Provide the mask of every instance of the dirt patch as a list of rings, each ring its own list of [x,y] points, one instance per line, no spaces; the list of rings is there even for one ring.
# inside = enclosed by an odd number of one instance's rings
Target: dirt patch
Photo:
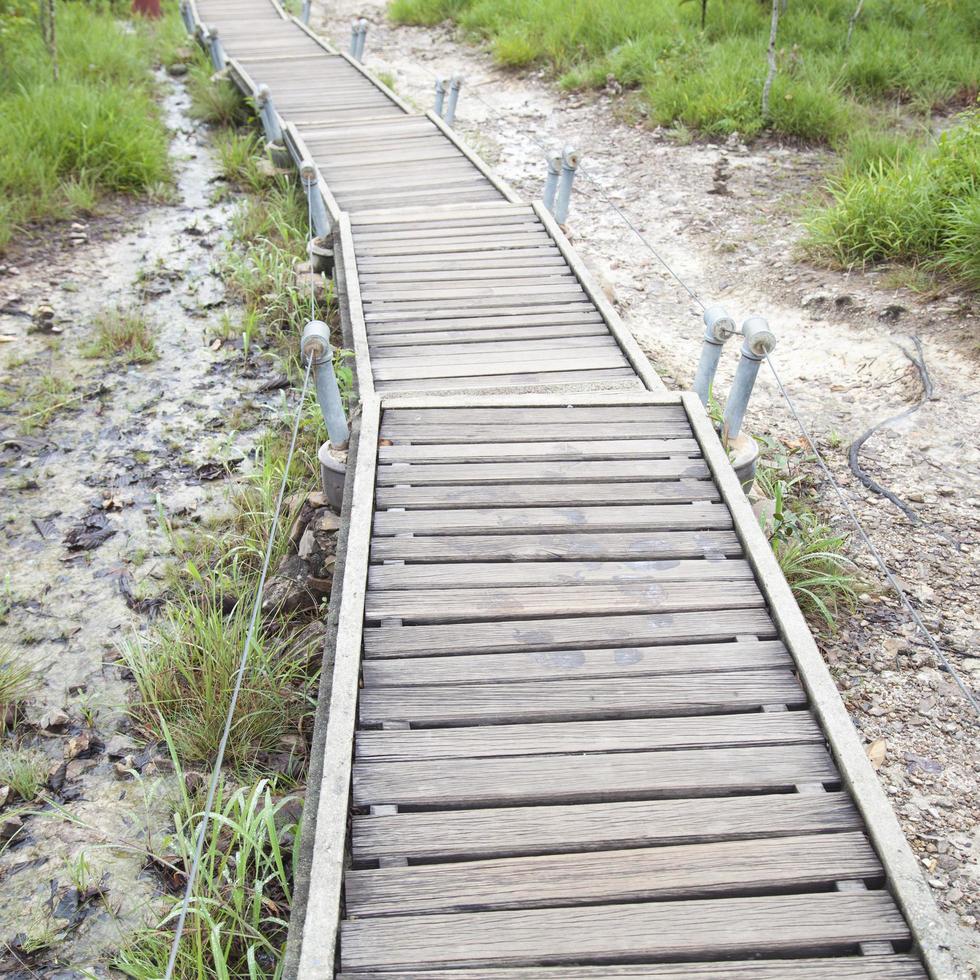
[[[365,62],[374,71],[392,75],[397,93],[425,110],[431,107],[435,75],[465,75],[456,129],[527,200],[540,196],[545,174],[543,146],[574,145],[581,151],[586,171],[706,303],[724,303],[738,321],[756,311],[766,316],[780,339],[774,360],[801,413],[872,537],[948,656],[975,690],[980,679],[977,593],[980,582],[980,442],[980,390],[975,380],[980,324],[970,298],[953,294],[929,299],[889,286],[889,270],[844,273],[820,269],[796,260],[801,202],[818,190],[833,162],[829,152],[784,145],[698,142],[680,146],[665,133],[621,121],[629,104],[614,93],[563,96],[543,75],[506,73],[447,28],[392,27],[379,0],[342,0],[314,13],[313,24],[345,48],[352,17],[370,20]],[[869,744],[885,739],[879,775],[968,960],[980,965],[980,815],[976,717],[863,555],[856,556],[871,586],[857,614],[819,641],[857,728]],[[569,221],[570,235],[669,386],[689,388],[700,347],[700,310],[613,210],[593,183],[578,176]],[[874,478],[908,500],[921,519],[914,524],[899,510],[863,488],[847,469],[847,447],[865,428],[918,400],[918,373],[901,349],[910,334],[920,336],[936,393],[914,416],[875,435],[862,450],[862,464]],[[770,375],[763,369],[747,422],[752,431],[792,441],[800,435]],[[737,344],[726,349],[715,390],[726,393],[737,362]],[[823,512],[845,527],[843,513],[830,486],[820,486]]]
[[[166,756],[158,748],[141,746],[130,732],[127,709],[133,686],[118,651],[156,615],[170,548],[161,521],[176,527],[213,520],[227,509],[226,475],[249,473],[255,430],[275,409],[274,361],[253,356],[245,365],[236,328],[242,311],[226,297],[216,265],[233,205],[214,202],[218,171],[205,132],[191,122],[184,88],[167,81],[164,111],[170,129],[178,189],[173,204],[113,211],[110,217],[53,231],[51,247],[41,250],[35,237],[11,248],[0,282],[0,349],[7,395],[1,415],[4,573],[0,643],[20,652],[33,666],[39,687],[14,738],[43,752],[51,765],[47,794],[56,804],[34,808],[0,854],[0,971],[22,976],[107,976],[107,958],[138,926],[156,919],[159,879],[147,868],[146,851],[160,852],[175,797]],[[140,308],[153,335],[157,355],[146,363],[128,363],[125,356],[86,358],[100,316],[116,309]]]

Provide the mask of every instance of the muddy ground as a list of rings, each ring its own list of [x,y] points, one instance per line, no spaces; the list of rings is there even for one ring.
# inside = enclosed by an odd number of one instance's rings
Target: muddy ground
[[[436,74],[465,76],[456,127],[526,200],[540,196],[545,173],[544,148],[570,143],[581,151],[587,177],[577,177],[568,226],[572,238],[670,387],[689,388],[703,331],[698,307],[610,207],[603,194],[625,211],[650,242],[706,304],[723,303],[738,322],[753,312],[766,316],[780,338],[774,361],[802,416],[870,534],[948,657],[975,691],[980,687],[980,495],[980,318],[968,297],[953,294],[927,299],[889,284],[895,275],[885,269],[847,273],[822,269],[797,259],[801,204],[819,189],[834,160],[824,151],[767,143],[745,146],[739,139],[679,145],[666,133],[648,128],[618,93],[564,95],[541,73],[506,73],[446,25],[434,29],[399,27],[386,23],[383,0],[340,0],[315,7],[313,23],[346,49],[352,18],[364,16],[370,23],[365,60],[371,70],[391,74],[398,94],[429,110]],[[856,726],[869,744],[883,737],[887,746],[879,774],[933,890],[974,967],[980,966],[980,760],[977,719],[862,552],[855,555],[869,584],[865,602],[836,634],[819,640]],[[919,400],[919,373],[905,356],[910,334],[920,337],[935,395],[911,418],[870,438],[861,455],[872,477],[906,499],[919,517],[915,524],[894,506],[865,490],[849,472],[846,447],[867,428]],[[747,420],[752,431],[798,441],[799,431],[765,368]],[[725,393],[737,362],[737,343],[726,348],[716,390]],[[821,510],[843,526],[843,511],[830,486],[820,485]]]
[[[144,868],[147,850],[158,853],[175,797],[165,752],[136,745],[125,712],[134,685],[118,661],[121,648],[150,623],[171,551],[160,518],[176,528],[216,517],[228,508],[226,475],[248,473],[255,428],[275,409],[281,392],[260,390],[275,373],[273,363],[254,350],[246,365],[236,331],[239,313],[215,273],[233,204],[216,202],[221,185],[206,131],[190,121],[184,88],[166,80],[165,119],[173,132],[172,153],[177,181],[174,202],[146,209],[114,207],[112,215],[47,233],[13,244],[0,275],[0,366],[12,403],[0,414],[3,571],[0,644],[22,652],[36,670],[37,690],[15,735],[25,745],[39,747],[50,759],[49,793],[58,803],[25,820],[0,853],[0,975],[58,978],[107,975],[106,960],[136,927],[159,916],[159,881]],[[142,366],[81,356],[101,310],[142,305],[154,329],[160,359]],[[51,311],[41,331],[31,316],[47,305]],[[58,405],[45,426],[40,411]]]

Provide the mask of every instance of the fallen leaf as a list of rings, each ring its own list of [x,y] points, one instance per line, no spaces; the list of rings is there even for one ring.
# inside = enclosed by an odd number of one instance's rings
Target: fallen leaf
[[[866,752],[870,762],[875,770],[879,769],[885,760],[887,744],[885,739],[879,738],[866,747]]]

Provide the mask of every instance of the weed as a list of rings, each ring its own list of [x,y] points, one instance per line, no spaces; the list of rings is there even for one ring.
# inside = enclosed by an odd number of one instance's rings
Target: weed
[[[846,552],[849,544],[849,535],[837,532],[815,515],[802,496],[810,486],[801,465],[808,460],[801,446],[788,446],[774,439],[764,437],[759,440],[769,456],[757,468],[756,489],[763,497],[760,520],[784,575],[802,611],[809,616],[820,618],[827,628],[834,630],[840,613],[855,609],[862,585]]]
[[[21,657],[6,647],[0,647],[0,731],[15,724],[19,706],[35,692],[37,686],[35,675],[29,664]],[[5,613],[1,618],[6,620]]]
[[[299,853],[300,829],[296,797],[275,798],[273,784],[261,779],[252,786],[235,789],[223,787],[215,801],[199,871],[174,974],[180,980],[203,980],[214,977],[230,980],[256,980],[279,977],[292,899],[292,875]],[[125,975],[138,980],[155,980],[163,975],[173,937],[172,929],[177,913],[177,901],[156,928],[143,930],[119,955],[114,965]],[[202,813],[185,792],[178,812],[174,814],[175,832],[167,844],[185,870],[190,867]]]
[[[227,79],[212,81],[212,68],[201,59],[191,66],[187,74],[187,86],[191,101],[190,113],[196,119],[217,126],[234,126],[247,121],[248,113],[238,90],[231,81]]]
[[[143,309],[135,307],[118,307],[99,312],[95,321],[95,337],[81,348],[82,355],[87,358],[108,357],[120,357],[128,364],[140,364],[152,362],[159,357],[153,333],[153,328]]]
[[[18,430],[26,435],[46,427],[57,415],[70,406],[75,406],[85,395],[76,393],[72,380],[52,372],[47,372],[28,380],[21,391],[20,403],[21,413],[18,418]]]
[[[228,180],[243,189],[254,192],[263,191],[271,181],[269,170],[264,166],[263,143],[257,134],[250,132],[242,132],[232,129],[223,129],[216,134],[214,144],[222,174]]]
[[[883,154],[854,169],[846,170],[830,187],[832,203],[809,219],[809,250],[849,266],[890,259],[920,264],[934,273],[944,275],[972,289],[980,289],[980,141],[980,110],[965,114],[960,124],[930,143],[910,144],[888,156]]]
[[[23,801],[30,802],[36,799],[46,784],[50,762],[44,754],[38,750],[22,748],[5,747],[0,750],[0,785],[9,786],[11,791]]]
[[[154,99],[154,84],[150,69],[154,63],[156,39],[169,28],[146,24],[127,32],[105,5],[61,3],[58,8],[58,33],[72,42],[63,44],[59,54],[60,78],[52,81],[49,57],[36,27],[28,20],[15,27],[5,43],[16,47],[16,57],[0,57],[0,212],[0,249],[18,229],[31,220],[65,218],[95,210],[99,196],[108,193],[140,194],[171,179],[167,134]]]
[[[386,71],[381,71],[377,73],[378,79],[388,88],[392,91],[395,91],[396,82],[396,78],[393,73]]]

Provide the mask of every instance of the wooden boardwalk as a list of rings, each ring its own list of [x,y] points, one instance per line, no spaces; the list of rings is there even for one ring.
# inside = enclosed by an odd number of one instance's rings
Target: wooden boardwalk
[[[305,828],[312,864],[299,882],[286,975],[351,980],[845,980],[954,978],[941,925],[921,876],[797,607],[706,416],[694,396],[669,394],[546,210],[522,202],[433,115],[415,112],[368,73],[267,0],[199,0],[190,6],[198,25],[218,27],[232,77],[248,96],[269,85],[294,160],[314,159],[333,231],[341,314],[356,356],[361,415],[348,487],[342,585],[335,589],[336,657],[329,709],[317,720],[324,753],[314,763]]]

